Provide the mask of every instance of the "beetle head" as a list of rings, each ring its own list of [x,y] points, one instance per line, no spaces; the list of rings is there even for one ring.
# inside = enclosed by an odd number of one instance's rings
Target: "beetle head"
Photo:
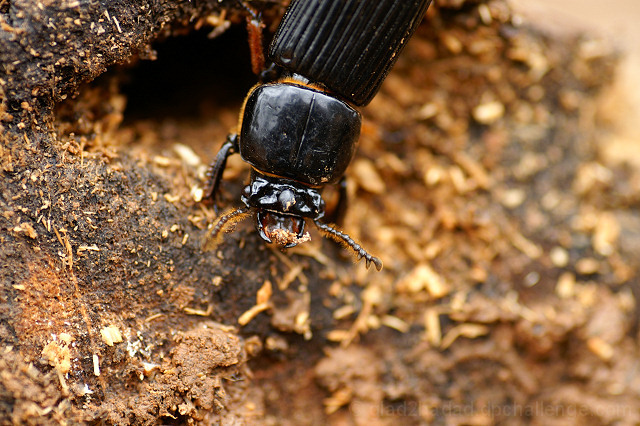
[[[274,242],[279,245],[287,248],[295,246],[310,239],[308,232],[305,232],[305,218],[318,219],[324,215],[324,209],[325,205],[320,194],[316,189],[289,179],[264,175],[254,170],[251,176],[251,183],[244,188],[241,199],[246,206],[257,210],[256,219],[256,227],[262,239],[269,243]]]
[[[377,258],[371,255],[350,237],[337,229],[320,221],[324,214],[325,204],[318,190],[301,183],[284,178],[264,175],[254,170],[251,176],[251,183],[244,188],[241,198],[246,207],[234,210],[220,217],[210,232],[205,248],[210,249],[216,246],[222,233],[230,231],[237,222],[247,217],[255,211],[256,227],[262,239],[267,242],[273,242],[285,248],[289,248],[310,240],[309,232],[305,232],[305,221],[308,217],[327,236],[349,248],[360,259],[364,258],[368,267],[373,263],[378,271],[382,268],[382,262]]]

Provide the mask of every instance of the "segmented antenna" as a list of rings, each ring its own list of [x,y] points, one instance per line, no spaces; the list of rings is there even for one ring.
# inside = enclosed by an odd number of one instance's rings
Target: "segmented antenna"
[[[377,271],[381,270],[383,266],[382,261],[378,258],[371,255],[360,245],[354,241],[351,237],[344,233],[333,228],[332,227],[317,220],[314,220],[315,225],[329,236],[338,242],[344,244],[356,253],[358,260],[365,258],[367,270],[372,262],[375,266]]]
[[[236,224],[242,220],[246,219],[251,213],[249,208],[245,207],[243,208],[235,209],[224,215],[219,217],[217,221],[209,233],[203,245],[203,251],[209,251],[215,249],[220,244],[223,232],[231,232]]]

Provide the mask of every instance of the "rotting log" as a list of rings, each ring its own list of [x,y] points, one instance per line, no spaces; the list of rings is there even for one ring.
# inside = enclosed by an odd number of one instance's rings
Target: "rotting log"
[[[317,238],[286,255],[265,246],[247,224],[227,236],[216,252],[202,253],[201,244],[213,215],[212,206],[197,201],[205,167],[237,119],[239,103],[222,103],[225,78],[212,90],[195,77],[196,85],[215,100],[202,106],[206,119],[175,115],[154,120],[132,120],[123,86],[134,71],[162,61],[153,49],[209,25],[242,24],[233,1],[59,2],[0,1],[1,124],[0,167],[0,419],[4,422],[102,421],[112,423],[259,421],[287,417],[295,424],[349,415],[352,421],[405,421],[408,414],[420,415],[420,421],[459,420],[447,408],[462,407],[486,422],[486,407],[525,407],[559,403],[566,413],[582,401],[594,402],[585,413],[606,422],[638,423],[634,392],[602,394],[601,389],[620,389],[614,379],[625,372],[625,360],[637,359],[634,331],[638,326],[633,292],[639,257],[631,237],[640,227],[623,211],[638,202],[627,170],[602,165],[595,148],[597,95],[612,73],[614,60],[597,42],[579,38],[558,40],[516,25],[503,1],[439,0],[374,101],[366,110],[359,154],[348,173],[352,203],[344,226],[386,262],[380,274],[352,266],[339,249]],[[247,168],[232,158],[221,195],[226,206],[236,202]],[[207,50],[208,64],[175,77],[175,86],[196,73],[211,73],[224,61]],[[271,25],[283,11],[280,2],[260,2]],[[238,50],[245,47],[241,36],[223,42]],[[530,413],[541,423],[558,411]],[[619,217],[627,218],[627,232],[615,232]],[[185,98],[182,108],[200,102]]]
[[[229,325],[255,302],[255,292],[269,266],[266,260],[256,262],[249,251],[230,244],[223,254],[254,269],[250,273],[234,264],[220,262],[215,253],[205,257],[200,248],[206,222],[194,223],[188,219],[193,206],[179,201],[168,177],[142,165],[128,154],[112,156],[108,132],[121,121],[123,102],[109,91],[95,93],[89,117],[68,117],[75,134],[62,130],[55,108],[62,103],[83,103],[82,85],[95,79],[110,67],[134,59],[153,59],[152,41],[195,26],[195,21],[232,12],[228,2],[173,1],[57,2],[13,1],[0,3],[0,91],[1,103],[0,184],[0,341],[3,349],[0,418],[18,423],[49,420],[104,420],[110,423],[151,422],[162,416],[200,418],[230,405],[230,390],[223,387],[224,378],[244,376],[246,359],[244,342]],[[148,387],[142,378],[164,372],[163,379]],[[242,391],[233,397],[242,401]],[[131,384],[138,390],[129,395]],[[226,286],[227,281],[241,284]]]

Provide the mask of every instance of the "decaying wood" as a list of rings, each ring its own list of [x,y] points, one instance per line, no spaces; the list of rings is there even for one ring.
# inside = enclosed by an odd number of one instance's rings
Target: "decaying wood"
[[[211,254],[200,250],[207,226],[215,217],[211,204],[201,200],[205,169],[236,120],[242,96],[223,101],[223,89],[235,83],[215,71],[230,65],[221,51],[247,49],[244,33],[219,35],[232,23],[231,33],[245,21],[235,2],[199,1],[36,2],[0,1],[1,125],[0,158],[0,423],[103,422],[114,424],[180,422],[310,423],[312,419],[361,423],[489,423],[506,419],[511,408],[542,424],[552,418],[628,424],[639,422],[637,359],[637,292],[639,171],[606,163],[598,154],[598,96],[614,74],[615,58],[600,41],[578,37],[557,41],[517,22],[504,1],[437,1],[371,106],[366,108],[358,156],[348,171],[350,204],[344,228],[385,262],[380,274],[354,265],[340,248],[312,233],[312,241],[284,254],[264,245],[249,224],[241,225]],[[216,50],[201,52],[210,68],[175,74],[175,87],[191,79],[209,95],[206,101],[178,96],[179,108],[200,113],[140,117],[125,106],[137,84],[136,69],[180,61],[160,49],[171,42],[206,43],[205,33],[224,37]],[[248,167],[232,157],[225,175],[222,202],[234,206]],[[265,12],[269,33],[284,5],[266,1],[255,4]],[[157,92],[170,96],[174,86],[165,83]],[[197,76],[212,72],[219,81],[198,80]]]

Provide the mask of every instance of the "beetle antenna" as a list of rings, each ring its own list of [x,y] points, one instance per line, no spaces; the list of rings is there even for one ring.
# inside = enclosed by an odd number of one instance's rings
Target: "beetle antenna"
[[[251,213],[249,208],[245,207],[243,208],[235,209],[219,217],[217,221],[208,234],[203,245],[203,251],[209,251],[215,249],[220,243],[222,239],[222,234],[225,232],[232,232],[237,223],[247,218]]]
[[[371,255],[360,245],[353,240],[350,236],[332,227],[317,220],[314,220],[315,225],[328,236],[336,241],[349,247],[358,256],[358,260],[365,258],[367,270],[370,266],[372,262],[375,266],[377,271],[381,270],[383,266],[382,261],[378,258]]]

